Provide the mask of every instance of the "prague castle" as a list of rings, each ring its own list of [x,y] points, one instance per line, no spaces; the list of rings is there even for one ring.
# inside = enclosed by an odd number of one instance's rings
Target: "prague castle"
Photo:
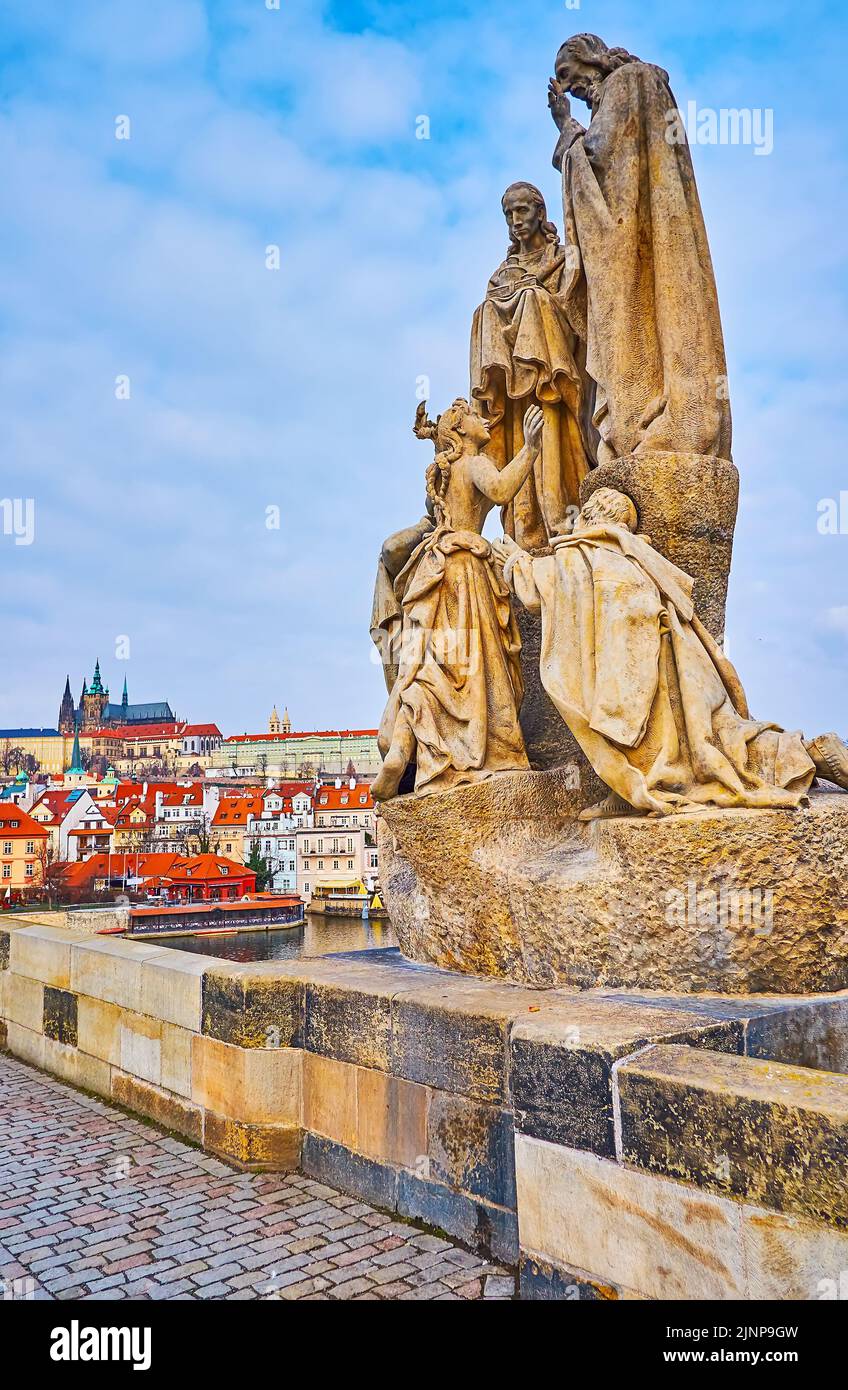
[[[58,729],[61,734],[72,737],[77,727],[83,733],[96,729],[132,725],[174,725],[175,715],[166,701],[132,704],[128,702],[127,682],[125,677],[121,702],[116,704],[110,701],[109,688],[103,686],[98,659],[90,686],[83,680],[79,706],[75,709],[68,676],[59,711]]]

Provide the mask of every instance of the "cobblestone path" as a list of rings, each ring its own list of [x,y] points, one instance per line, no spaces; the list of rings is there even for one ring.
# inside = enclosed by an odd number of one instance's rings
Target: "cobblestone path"
[[[243,1174],[189,1145],[0,1052],[0,1275],[4,1297],[71,1299],[393,1299],[455,1300],[513,1296],[512,1275],[444,1239],[428,1233],[300,1174]]]

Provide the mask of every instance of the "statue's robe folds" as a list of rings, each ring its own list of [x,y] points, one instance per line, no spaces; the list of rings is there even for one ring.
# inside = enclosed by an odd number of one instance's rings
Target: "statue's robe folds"
[[[371,638],[380,653],[387,689],[390,694],[398,674],[399,651],[402,631],[402,610],[395,592],[395,582],[398,575],[424,537],[433,529],[434,522],[430,514],[425,514],[416,525],[393,534],[384,543],[377,567],[370,625]]]
[[[395,594],[403,616],[398,673],[379,729],[378,744],[384,758],[389,749],[397,719],[404,711],[416,740],[416,792],[433,792],[481,779],[496,772],[529,768],[518,718],[523,689],[519,658],[520,642],[508,588],[493,561],[490,544],[479,534],[439,526],[419,545],[395,582]]]
[[[552,556],[537,558],[518,552],[504,570],[519,600],[543,617],[540,671],[543,686],[597,773],[612,790],[639,810],[659,812],[706,804],[724,807],[796,807],[810,786],[815,770],[800,733],[785,733],[777,726],[738,714],[715,660],[693,627],[692,580],[654,550],[646,540],[612,524],[556,541]]]
[[[563,286],[569,320],[585,342],[587,371],[597,384],[594,422],[600,434],[599,464],[635,452],[689,452],[731,459],[731,418],[726,386],[726,363],[714,274],[689,148],[671,91],[660,70],[646,63],[626,63],[606,77],[588,129],[554,159],[563,172],[563,203],[567,240],[580,250]]]
[[[579,487],[590,466],[581,420],[590,385],[574,356],[583,349],[566,316],[562,291],[566,255],[558,244],[549,244],[538,255],[511,254],[490,279],[485,302],[476,309],[472,325],[470,355],[471,394],[493,427],[487,455],[501,469],[523,448],[523,416],[534,403],[542,407],[544,421],[540,452],[532,472],[515,498],[501,510],[504,531],[526,550],[545,549],[552,534],[568,528],[576,512],[569,513],[569,507],[579,507]]]

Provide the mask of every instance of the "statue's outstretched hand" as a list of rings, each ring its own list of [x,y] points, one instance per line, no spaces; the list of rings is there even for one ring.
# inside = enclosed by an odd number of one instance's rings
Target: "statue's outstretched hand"
[[[540,445],[544,420],[542,409],[535,405],[528,408],[524,416],[523,427],[525,444],[531,451],[538,453]]]
[[[554,121],[558,129],[562,131],[571,116],[570,100],[565,90],[556,78],[550,78],[548,89],[548,104]]]

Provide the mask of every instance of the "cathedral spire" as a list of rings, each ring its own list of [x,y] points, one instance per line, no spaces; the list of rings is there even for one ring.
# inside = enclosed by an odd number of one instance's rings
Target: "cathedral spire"
[[[128,702],[128,698],[127,679],[126,676],[124,677],[122,699],[121,703],[123,708],[126,709]]]
[[[79,739],[79,723],[76,721],[74,731],[74,739],[71,757],[71,766],[66,770],[68,774],[83,774],[84,770],[81,765],[81,755]]]
[[[71,734],[75,721],[75,714],[73,698],[70,687],[69,676],[66,676],[66,683],[60,705],[58,723],[59,732],[66,735]]]

